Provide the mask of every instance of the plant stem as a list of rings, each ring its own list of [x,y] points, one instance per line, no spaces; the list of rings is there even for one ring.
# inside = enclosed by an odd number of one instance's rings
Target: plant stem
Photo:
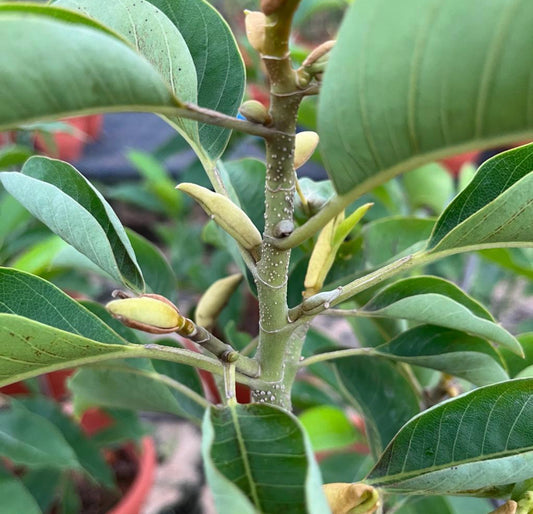
[[[372,355],[377,352],[372,348],[354,348],[352,349],[348,349],[340,350],[314,355],[303,360],[298,363],[299,367],[306,367],[320,362],[324,362],[330,360],[358,355]]]
[[[265,227],[261,258],[257,265],[256,282],[258,293],[260,317],[260,328],[258,350],[256,355],[261,367],[261,379],[267,383],[267,387],[252,391],[254,401],[272,403],[287,409],[291,407],[290,394],[307,329],[305,325],[293,327],[288,324],[287,283],[290,250],[277,248],[271,244],[276,225],[285,220],[293,221],[295,178],[293,160],[297,113],[303,95],[297,86],[295,73],[291,65],[288,46],[292,17],[300,0],[287,0],[277,11],[268,17],[265,29],[265,43],[262,56],[270,81],[272,126],[278,133],[267,139],[265,198]]]

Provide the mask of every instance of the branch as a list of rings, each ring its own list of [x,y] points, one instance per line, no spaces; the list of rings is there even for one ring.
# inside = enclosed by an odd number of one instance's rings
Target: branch
[[[310,357],[306,358],[299,362],[299,367],[306,367],[317,363],[340,358],[349,357],[357,355],[372,355],[378,353],[372,348],[355,348],[349,349],[340,350],[318,354]]]

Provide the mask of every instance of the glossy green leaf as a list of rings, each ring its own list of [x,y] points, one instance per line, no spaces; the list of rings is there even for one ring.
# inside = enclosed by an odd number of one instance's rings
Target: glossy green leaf
[[[18,381],[52,371],[106,360],[127,357],[134,347],[129,345],[107,344],[98,342],[33,321],[29,319],[11,314],[0,314],[0,386],[6,385]]]
[[[216,10],[206,0],[148,0],[165,14],[179,30],[186,42],[196,68],[198,87],[198,102],[200,106],[216,110],[234,117],[242,101],[245,82],[245,68],[236,41],[228,25]],[[202,147],[213,162],[220,157],[227,144],[230,134],[227,129],[206,124],[199,124],[199,136]]]
[[[59,0],[54,4],[74,11],[78,11],[110,28],[129,42],[131,46],[153,66],[159,73],[174,94],[179,96],[181,101],[195,103],[197,99],[197,79],[194,64],[186,43],[181,34],[170,20],[158,9],[149,2],[144,0],[123,0],[119,2],[104,2],[89,0]],[[173,117],[171,122],[191,141],[198,141],[198,128],[196,122]]]
[[[200,424],[206,403],[203,399],[203,393],[196,369],[189,366],[157,361],[138,360],[134,361],[107,363],[94,368],[81,370],[68,382],[75,397],[75,407],[77,412],[82,412],[90,407],[97,406],[168,413],[188,418]]]
[[[125,43],[91,20],[62,10],[48,7],[40,9],[38,14],[30,14],[23,5],[19,11],[6,12],[0,9],[0,67],[3,71],[0,81],[0,131],[45,118],[55,118],[91,112],[126,110],[141,111],[170,111],[179,104],[158,72],[144,59]],[[20,44],[20,37],[24,37],[24,45]]]
[[[533,476],[533,446],[531,436],[531,428],[533,421],[533,379],[522,379],[504,382],[483,387],[442,403],[418,415],[401,429],[391,442],[365,481],[388,491],[406,494],[456,494],[462,492],[482,495],[485,489],[498,484],[512,484]]]
[[[453,201],[443,213],[437,222],[427,248],[428,253],[465,251],[471,249],[477,249],[508,246],[533,246],[533,226],[531,219],[533,212],[533,143],[500,154],[487,161],[481,166],[471,182]]]
[[[304,411],[298,416],[300,422],[306,431],[311,443],[312,448],[315,452],[320,451],[336,449],[348,446],[357,440],[357,433],[354,427],[350,422],[343,411],[337,407],[326,405],[311,408]]]
[[[330,512],[321,487],[320,475],[307,438],[296,418],[287,412],[275,407],[263,404],[236,405],[220,408],[212,407],[206,411],[203,423],[203,440],[202,451],[208,483],[212,491],[219,514],[270,512],[324,514]]]
[[[462,331],[472,335],[482,337],[506,347],[521,356],[522,352],[520,344],[508,331],[495,323],[491,315],[478,303],[463,292],[456,286],[450,282],[436,277],[422,276],[398,281],[387,287],[381,291],[362,308],[361,315],[407,319],[415,322],[432,324]]]
[[[319,131],[325,164],[338,192],[345,193],[355,188],[357,193],[365,192],[395,175],[440,158],[472,149],[492,147],[509,142],[524,140],[533,133],[533,117],[530,88],[530,70],[521,57],[533,46],[533,33],[530,29],[533,3],[516,0],[471,1],[457,0],[356,0],[350,7],[343,22],[324,77],[319,104]]]
[[[80,469],[80,464],[72,448],[56,426],[50,421],[21,407],[14,406],[0,411],[0,451],[3,457],[6,457],[16,464],[36,467],[51,466],[57,468],[63,468]]]
[[[57,403],[45,397],[34,397],[30,398],[21,398],[17,400],[17,406],[43,418],[52,423],[59,431],[73,450],[77,460],[83,469],[94,479],[106,487],[111,488],[114,486],[114,480],[111,472],[111,468],[107,465],[97,446],[82,431],[81,427],[60,410]]]
[[[333,361],[341,393],[345,396],[349,403],[364,415],[367,434],[371,448],[374,454],[378,455],[389,442],[403,424],[419,412],[419,401],[412,385],[399,366],[392,363],[389,360],[373,356],[358,355],[339,359]]]
[[[0,496],[2,499],[2,508],[6,513],[42,514],[38,504],[31,494],[19,479],[0,468]]]
[[[43,157],[32,157],[24,166],[21,173],[15,172],[0,173],[0,180],[6,189],[36,217],[44,223],[54,232],[118,281],[140,292],[144,289],[144,281],[129,240],[120,221],[104,198],[76,169],[67,163]]]
[[[390,355],[394,360],[437,370],[465,379],[478,386],[490,384],[496,382],[507,380],[509,377],[503,367],[501,358],[491,345],[487,341],[452,329],[429,325],[421,325],[402,333],[391,341],[376,348],[377,353]]]

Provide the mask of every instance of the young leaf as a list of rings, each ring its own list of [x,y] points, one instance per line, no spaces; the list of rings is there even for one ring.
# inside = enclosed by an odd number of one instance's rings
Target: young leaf
[[[7,513],[41,514],[41,510],[36,501],[28,490],[19,479],[9,473],[0,467],[0,496],[2,499],[2,508]]]
[[[367,478],[365,482],[388,491],[406,494],[457,494],[467,492],[471,495],[482,495],[484,489],[496,485],[512,484],[533,476],[533,447],[531,437],[531,428],[533,421],[533,378],[503,382],[483,387],[442,403],[420,414],[406,424],[393,439]]]
[[[407,319],[412,321],[437,325],[463,331],[472,335],[482,337],[506,347],[518,355],[522,355],[522,348],[516,339],[502,327],[496,324],[490,314],[479,304],[450,282],[436,277],[422,276],[398,281],[382,290],[362,308],[361,315]]]
[[[118,281],[135,290],[140,291],[144,290],[144,281],[129,240],[120,221],[104,198],[77,170],[67,163],[43,157],[32,157],[24,166],[21,173],[15,172],[0,172],[0,180],[7,190],[35,216],[66,241]]]
[[[216,10],[204,0],[147,0],[162,11],[178,29],[186,42],[196,68],[198,87],[198,102],[200,106],[216,110],[231,116],[235,116],[242,101],[245,83],[245,71],[244,64],[234,37],[228,25]],[[230,130],[206,124],[199,124],[198,128],[200,144],[212,161],[216,161],[224,151],[230,136]]]
[[[419,400],[410,382],[400,370],[398,366],[380,357],[360,355],[333,360],[341,391],[350,403],[364,415],[370,445],[374,454],[378,455],[389,442],[402,425],[419,412]]]
[[[40,6],[38,14],[32,14],[27,7],[21,6],[16,10],[6,11],[0,7],[0,67],[3,71],[0,81],[0,131],[45,118],[51,118],[90,112],[126,110],[143,111],[150,110],[167,112],[181,104],[173,95],[157,71],[144,59],[120,39],[95,22],[60,9]],[[20,34],[24,34],[24,45],[20,44]]]
[[[502,366],[502,359],[491,345],[485,340],[452,329],[429,325],[422,325],[404,332],[389,342],[377,347],[376,353],[390,355],[394,360],[437,370],[465,379],[478,386],[506,380],[509,378]]]
[[[236,405],[221,408],[211,407],[205,413],[203,424],[203,443],[202,450],[208,482],[214,495],[219,514],[270,512],[324,514],[330,512],[321,487],[320,475],[307,436],[294,416],[278,408],[262,404]]]
[[[533,226],[531,219],[533,212],[533,143],[500,154],[485,162],[468,185],[453,201],[443,213],[436,224],[426,250],[431,253],[458,251],[496,247],[533,245]]]
[[[503,0],[490,1],[436,0],[358,0],[353,2],[344,19],[324,76],[319,105],[319,131],[325,164],[338,192],[344,193],[357,188],[352,194],[365,192],[393,176],[444,156],[457,154],[470,149],[493,147],[503,143],[523,140],[533,133],[530,96],[530,69],[522,62],[523,49],[533,47],[533,35],[529,21],[533,15],[533,3]]]

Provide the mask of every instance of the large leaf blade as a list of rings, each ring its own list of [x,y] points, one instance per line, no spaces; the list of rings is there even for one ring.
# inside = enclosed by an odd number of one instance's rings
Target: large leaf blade
[[[132,246],[120,221],[110,206],[100,193],[73,167],[68,163],[43,157],[32,157],[24,166],[21,173],[15,172],[0,172],[0,180],[6,189],[11,194],[36,217],[46,224],[49,228],[119,282],[138,291],[144,291],[144,280],[136,260]]]
[[[337,46],[333,51],[325,74],[319,108],[319,130],[325,164],[337,190],[342,193],[356,188],[358,192],[364,192],[395,175],[436,159],[468,150],[523,140],[533,133],[533,113],[530,100],[530,68],[519,58],[533,46],[533,34],[529,28],[533,5],[519,0],[471,1],[410,0],[399,3],[392,0],[359,0],[352,4],[340,29]]]
[[[288,513],[305,512],[320,514],[330,512],[322,490],[319,472],[306,436],[296,418],[281,409],[263,404],[236,405],[220,408],[212,407],[206,411],[203,424],[204,437],[202,450],[209,484],[213,492],[219,513],[223,514],[284,511]]]
[[[483,493],[483,489],[499,484],[511,484],[533,476],[533,446],[531,438],[531,426],[533,422],[533,379],[522,379],[504,382],[483,387],[438,405],[422,413],[405,425],[389,445],[367,478],[367,482],[390,491],[396,491],[405,494],[455,494],[466,491]]]
[[[417,322],[437,325],[463,331],[469,334],[487,339],[508,348],[515,353],[522,356],[522,349],[518,341],[507,330],[495,323],[491,315],[478,303],[463,292],[452,283],[436,277],[421,276],[398,281],[382,290],[367,303],[360,312],[364,315],[405,319]]]
[[[0,44],[3,50],[0,59],[0,67],[3,71],[0,81],[0,130],[14,128],[22,124],[45,119],[62,117],[81,113],[124,110],[143,111],[171,111],[180,104],[156,70],[124,42],[102,29],[95,28],[95,24],[67,23],[44,13],[33,15],[23,12],[0,12]],[[24,37],[24,45],[20,44],[20,37]]]

